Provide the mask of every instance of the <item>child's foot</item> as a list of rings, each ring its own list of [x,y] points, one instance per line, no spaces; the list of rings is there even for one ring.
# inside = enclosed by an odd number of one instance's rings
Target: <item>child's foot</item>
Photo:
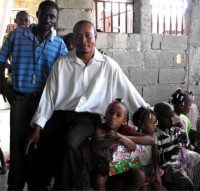
[[[5,174],[7,171],[7,165],[2,166],[4,167],[0,167],[0,174]]]

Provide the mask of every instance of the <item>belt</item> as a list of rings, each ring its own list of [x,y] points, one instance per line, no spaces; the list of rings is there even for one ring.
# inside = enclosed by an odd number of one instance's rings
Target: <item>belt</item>
[[[40,98],[42,94],[42,92],[32,93],[25,93],[19,92],[14,90],[13,92],[18,96],[20,96],[28,98]]]

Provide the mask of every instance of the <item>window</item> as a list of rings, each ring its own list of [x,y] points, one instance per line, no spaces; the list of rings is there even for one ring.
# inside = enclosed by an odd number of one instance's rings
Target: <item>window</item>
[[[107,32],[126,33],[133,33],[133,0],[94,0],[94,9],[93,18],[94,18],[97,31]]]
[[[151,31],[152,33],[161,34],[169,34],[182,35],[184,30],[184,17],[185,10],[187,6],[186,0],[151,0],[152,13],[151,14]]]

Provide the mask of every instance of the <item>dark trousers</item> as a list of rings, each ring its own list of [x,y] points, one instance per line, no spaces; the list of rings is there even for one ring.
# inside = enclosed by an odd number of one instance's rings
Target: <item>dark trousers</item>
[[[94,134],[96,126],[100,119],[99,115],[86,112],[62,111],[55,111],[50,119],[45,126],[45,128],[41,131],[41,135],[40,140],[37,151],[37,159],[38,179],[36,183],[37,187],[36,190],[41,190],[45,188],[48,183],[50,175],[55,177],[54,190],[71,190],[74,188],[77,190],[83,190],[83,165],[84,163],[82,155],[79,149],[80,144],[86,139]]]
[[[26,181],[29,185],[28,181],[32,179],[33,178],[28,178],[28,156],[25,156],[25,145],[28,137],[32,129],[30,125],[30,122],[38,105],[39,101],[40,98],[18,96],[15,102],[11,105],[10,116],[10,164],[8,178],[8,190],[23,190]]]

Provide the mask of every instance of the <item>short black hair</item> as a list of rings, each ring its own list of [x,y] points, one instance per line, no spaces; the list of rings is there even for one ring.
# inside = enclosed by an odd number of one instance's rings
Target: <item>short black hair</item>
[[[17,11],[16,18],[20,15],[18,14],[23,14],[24,13],[28,15],[29,15],[29,13],[25,11],[19,11],[18,13]]]
[[[73,33],[68,33],[68,34],[63,36],[63,39],[66,43],[69,39],[74,38],[73,35]]]
[[[173,110],[172,106],[168,103],[163,101],[164,102],[162,102],[155,104],[154,109],[155,114],[156,112],[157,118],[158,120],[162,118],[162,117],[166,115],[166,114],[169,110],[169,109]]]
[[[38,10],[42,10],[48,7],[52,7],[56,9],[58,14],[59,14],[59,9],[57,5],[54,1],[48,0],[46,0],[42,2],[39,4]]]
[[[92,25],[92,26],[94,30],[95,35],[96,34],[96,30],[94,25],[91,21],[87,20],[81,20],[75,24],[73,30],[73,34],[77,26],[82,25],[80,24],[90,23],[88,24]]]

